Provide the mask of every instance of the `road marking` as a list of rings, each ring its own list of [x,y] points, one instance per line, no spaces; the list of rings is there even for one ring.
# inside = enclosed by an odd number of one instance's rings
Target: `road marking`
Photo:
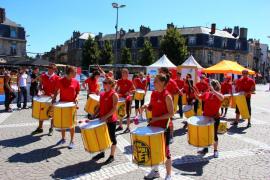
[[[4,112],[2,113],[0,113],[0,124],[2,124],[8,117],[12,115],[12,113]],[[16,106],[15,104],[14,104],[12,104],[10,105],[13,110]]]
[[[34,123],[25,123],[11,124],[0,125],[0,129],[3,128],[10,128],[23,127],[32,126],[36,126],[39,124],[36,122],[32,122]],[[50,122],[44,122],[43,126],[44,125],[50,125]]]

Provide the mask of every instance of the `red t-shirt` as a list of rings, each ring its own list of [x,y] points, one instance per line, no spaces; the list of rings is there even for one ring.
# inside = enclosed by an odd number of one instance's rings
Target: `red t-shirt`
[[[179,89],[185,88],[184,87],[184,81],[180,79],[177,79],[175,80]]]
[[[209,85],[205,82],[200,82],[196,83],[196,88],[197,88],[199,92],[204,92],[202,93],[209,91]]]
[[[135,78],[134,81],[134,85],[136,89],[141,89],[146,90],[147,85],[147,81],[145,79]]]
[[[223,101],[220,101],[216,95],[211,92],[205,92],[204,94],[200,96],[200,97],[204,103],[203,115],[206,116],[212,117],[214,118],[219,116],[219,110],[221,106],[222,102]]]
[[[110,112],[113,107],[113,96],[116,92],[113,90],[108,91],[110,92],[102,92],[100,95],[100,110],[99,114],[101,118],[103,116]],[[116,122],[117,120],[117,116],[116,111],[112,116],[108,118],[108,122]]]
[[[221,93],[224,94],[230,94],[232,91],[232,84],[227,82],[223,82],[221,85]]]
[[[174,95],[180,92],[179,91],[176,81],[175,83],[175,80],[174,80],[170,78],[170,79],[166,87],[166,90],[172,95]]]
[[[88,86],[88,92],[91,93],[98,93],[99,91],[98,86],[99,88],[98,83],[98,82],[96,78],[93,79],[90,77],[86,79],[85,82]]]
[[[127,79],[123,80],[125,79],[119,79],[117,82],[118,90],[119,88],[118,92],[119,91],[118,93],[124,96],[125,96],[126,93],[131,91],[134,90],[133,84],[131,80]]]
[[[150,75],[147,75],[146,77],[147,83],[150,83]]]
[[[80,88],[79,82],[74,78],[73,78],[70,80],[69,81],[66,77],[62,77],[64,78],[59,79],[57,83],[57,90],[60,90],[60,101],[67,102],[74,102],[78,94],[79,94]]]
[[[158,117],[163,115],[169,112],[168,111],[166,104],[166,98],[169,94],[170,93],[166,90],[165,90],[161,92],[155,91],[153,91],[151,95],[149,107],[149,110],[152,111],[152,117]],[[164,119],[162,120],[156,121],[152,123],[150,121],[150,125],[153,126],[164,128],[166,128],[169,119]]]
[[[42,88],[45,94],[45,95],[50,96],[54,94],[55,93],[57,81],[61,78],[55,74],[54,75],[50,77],[45,73],[44,72],[41,76],[41,82]]]
[[[245,96],[250,98],[251,96],[251,92],[253,89],[255,85],[255,81],[252,79],[248,77],[246,78],[242,78],[238,80],[236,84],[237,88],[237,91],[239,92],[243,92],[250,93]]]
[[[191,104],[193,100],[194,98],[195,100],[195,95],[193,90],[189,87],[189,85],[187,81],[185,81],[184,84],[184,92],[186,93],[188,104]]]

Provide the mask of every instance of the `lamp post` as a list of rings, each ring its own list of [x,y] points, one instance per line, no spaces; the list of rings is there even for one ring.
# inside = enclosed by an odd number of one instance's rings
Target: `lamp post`
[[[117,3],[112,3],[112,7],[116,9],[117,11],[116,23],[115,27],[116,31],[115,38],[115,55],[114,66],[117,62],[117,39],[118,25],[118,10],[119,8],[123,8],[127,5],[120,5]]]

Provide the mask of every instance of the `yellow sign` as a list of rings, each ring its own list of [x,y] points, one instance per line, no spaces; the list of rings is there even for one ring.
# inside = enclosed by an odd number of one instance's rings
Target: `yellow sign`
[[[134,151],[133,153],[135,160],[139,165],[143,165],[147,163],[151,158],[151,156],[150,147],[148,145],[141,141],[134,141],[133,146],[133,151]]]

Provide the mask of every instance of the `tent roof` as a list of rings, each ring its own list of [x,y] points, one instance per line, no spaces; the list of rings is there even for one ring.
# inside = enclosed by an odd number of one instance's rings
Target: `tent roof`
[[[171,68],[176,67],[167,57],[165,54],[161,57],[161,58],[151,65],[147,67],[167,67]]]
[[[203,70],[203,72],[208,73],[228,73],[237,74],[241,74],[244,69],[245,71],[245,69],[249,71],[249,74],[255,74],[255,72],[242,66],[236,62],[235,62],[228,60],[223,60],[221,61],[215,65],[212,66]]]
[[[186,59],[184,63],[180,65],[182,66],[186,66],[197,67],[198,69],[202,69],[203,68],[195,59],[192,55],[187,59]]]

